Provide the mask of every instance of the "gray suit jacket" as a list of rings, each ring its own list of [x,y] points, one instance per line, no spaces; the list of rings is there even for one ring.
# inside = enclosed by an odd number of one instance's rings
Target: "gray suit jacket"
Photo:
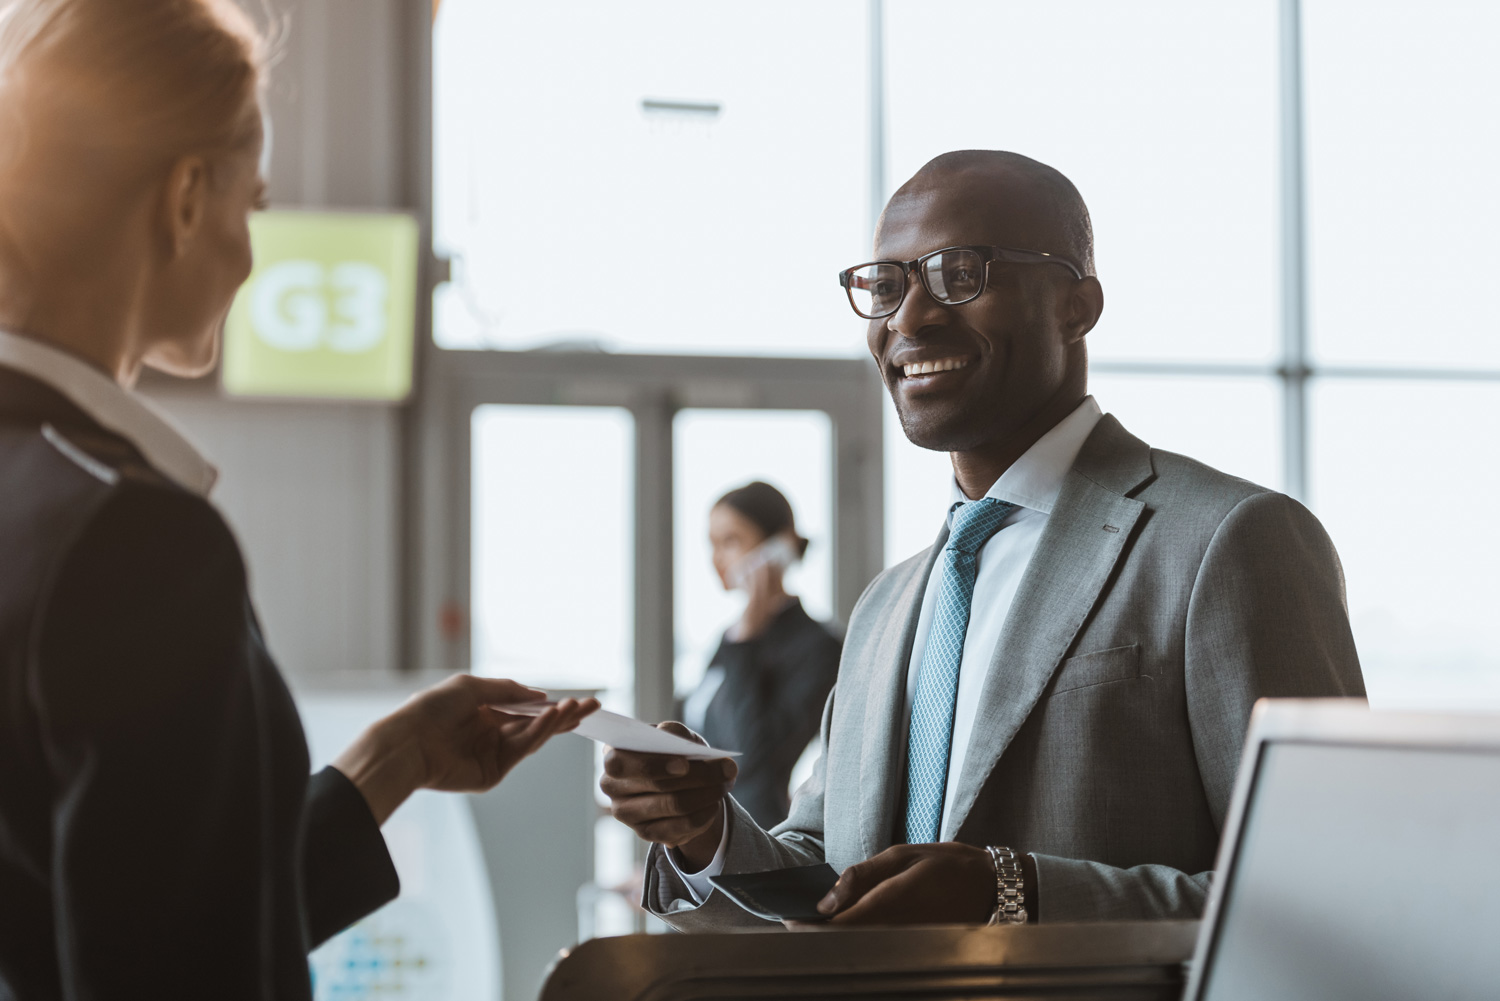
[[[1198,917],[1201,911],[1251,708],[1260,697],[1359,696],[1365,691],[1345,608],[1342,572],[1333,546],[1317,520],[1296,501],[1177,455],[1151,449],[1107,415],[1096,426],[1070,470],[1015,600],[983,689],[974,732],[943,838],[978,845],[1004,845],[1036,855],[1040,921]],[[768,834],[732,803],[725,872],[750,872],[826,861],[839,871],[898,843],[904,784],[906,674],[925,582],[947,533],[930,550],[884,572],[869,586],[851,615],[836,687],[823,713],[820,763],[796,796],[788,820]],[[644,904],[681,931],[766,926],[716,892],[699,907],[656,845],[647,866]]]

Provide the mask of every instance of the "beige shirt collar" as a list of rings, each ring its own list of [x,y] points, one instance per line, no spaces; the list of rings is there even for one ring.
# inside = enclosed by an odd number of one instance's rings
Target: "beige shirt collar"
[[[191,492],[206,497],[217,479],[217,471],[178,429],[140,397],[79,358],[36,340],[0,330],[0,364],[39,380],[69,399],[99,424],[131,442],[153,468]]]

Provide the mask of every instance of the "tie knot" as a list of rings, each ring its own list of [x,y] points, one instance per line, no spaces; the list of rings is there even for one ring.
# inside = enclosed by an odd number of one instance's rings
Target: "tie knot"
[[[947,548],[968,553],[976,553],[999,528],[1002,521],[1016,509],[1017,505],[991,498],[983,498],[977,501],[956,503],[952,510],[951,527]]]

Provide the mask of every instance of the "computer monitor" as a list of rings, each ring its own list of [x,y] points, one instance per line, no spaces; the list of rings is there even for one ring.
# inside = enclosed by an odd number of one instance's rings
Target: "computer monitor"
[[[1232,803],[1185,1001],[1374,1001],[1415,998],[1492,999],[1500,995],[1500,716],[1373,713],[1355,700],[1266,700],[1256,708]]]

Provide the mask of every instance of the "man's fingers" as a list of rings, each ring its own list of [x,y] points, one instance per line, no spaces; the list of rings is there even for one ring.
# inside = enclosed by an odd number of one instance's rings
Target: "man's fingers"
[[[849,908],[883,882],[906,868],[900,845],[844,870],[836,884],[817,905],[818,912],[831,915],[840,913]]]
[[[904,919],[900,903],[904,888],[904,869],[893,876],[865,889],[864,893],[845,909],[841,909],[830,919],[829,924],[880,924],[901,923]]]
[[[707,746],[707,741],[702,737],[681,723],[674,721],[668,721],[657,724],[657,728],[671,734],[688,739],[700,744]]]
[[[730,788],[729,784],[717,778],[706,781],[695,778],[686,778],[660,781],[615,779],[605,776],[600,783],[600,790],[612,800],[624,800],[699,789],[709,789],[723,792]]]
[[[692,760],[680,757],[641,754],[612,750],[606,754],[604,765],[605,778],[621,784],[621,791],[625,794],[644,792],[656,788],[665,789],[721,783],[733,784],[739,771],[732,759]]]
[[[689,788],[674,792],[626,796],[611,795],[611,812],[615,818],[636,832],[642,839],[670,846],[679,845],[691,840],[712,825],[722,813],[724,797],[727,793],[727,785],[720,783],[712,786]],[[606,793],[610,791],[605,779]]]
[[[863,867],[868,866],[868,862],[849,867],[843,872],[836,883],[817,904],[817,909],[820,913],[831,915],[843,910],[865,893],[867,882],[863,873]]]
[[[645,840],[673,847],[686,843],[710,827],[723,809],[717,804],[697,812],[680,817],[669,818],[634,827],[638,835]]]
[[[612,749],[605,754],[604,769],[606,774],[615,778],[630,779],[665,779],[685,777],[696,772],[703,772],[703,762],[692,761],[681,756],[642,753]]]
[[[662,819],[686,816],[719,805],[726,793],[725,786],[690,789],[669,793],[633,796],[619,799],[612,803],[612,812],[617,818],[634,826]]]

